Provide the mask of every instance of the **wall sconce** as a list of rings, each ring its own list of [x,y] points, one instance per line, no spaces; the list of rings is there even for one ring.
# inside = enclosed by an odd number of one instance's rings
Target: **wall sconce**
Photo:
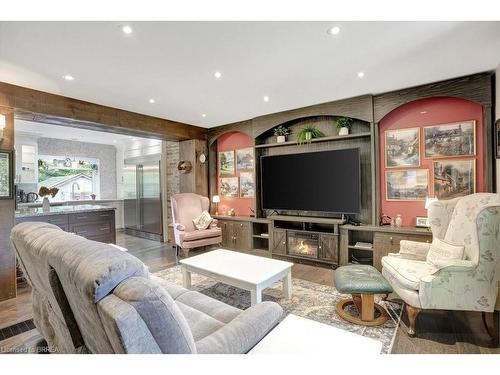
[[[5,115],[0,114],[0,142],[3,141],[4,137],[4,130],[6,126],[6,119]]]
[[[216,195],[215,194],[212,198],[212,202],[215,203],[216,207],[216,210],[215,215],[218,215],[218,203],[220,203],[220,196]]]

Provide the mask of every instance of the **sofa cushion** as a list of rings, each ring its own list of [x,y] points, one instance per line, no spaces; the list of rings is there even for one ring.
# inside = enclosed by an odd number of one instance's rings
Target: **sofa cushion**
[[[223,323],[228,323],[238,316],[243,311],[236,308],[214,299],[195,291],[189,291],[178,297],[176,301],[200,311]]]
[[[218,330],[224,326],[225,324],[203,312],[177,301],[174,301],[182,313],[188,324],[195,342],[196,342],[210,335]]]
[[[185,232],[184,241],[185,242],[193,241],[208,238],[217,237],[221,235],[221,228],[217,227],[215,228],[210,228],[203,230],[199,230],[187,232]]]
[[[424,261],[411,260],[398,257],[388,256],[382,257],[382,264],[385,270],[404,287],[413,290],[418,290],[420,285],[420,280],[424,277],[433,274],[438,269],[434,266]]]
[[[162,353],[182,354],[183,353],[196,353],[195,344],[186,318],[170,295],[159,285],[152,280],[141,277],[133,277],[126,280],[116,287],[113,294],[133,307],[138,313],[153,336]]]
[[[438,268],[441,268],[450,262],[450,261],[463,259],[464,253],[464,246],[459,246],[451,244],[438,238],[434,238],[426,258],[427,262],[433,265]]]

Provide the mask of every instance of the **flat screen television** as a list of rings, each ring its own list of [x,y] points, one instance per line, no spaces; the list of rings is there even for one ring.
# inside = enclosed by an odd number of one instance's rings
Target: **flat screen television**
[[[263,209],[322,212],[352,214],[360,214],[360,157],[358,148],[349,149],[268,156],[261,157],[261,201]]]

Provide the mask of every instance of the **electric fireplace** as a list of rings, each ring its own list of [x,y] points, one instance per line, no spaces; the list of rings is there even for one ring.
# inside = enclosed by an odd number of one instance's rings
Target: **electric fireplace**
[[[316,259],[318,255],[319,235],[316,233],[312,233],[296,231],[289,231],[287,237],[287,244],[288,254],[298,256],[312,258]]]

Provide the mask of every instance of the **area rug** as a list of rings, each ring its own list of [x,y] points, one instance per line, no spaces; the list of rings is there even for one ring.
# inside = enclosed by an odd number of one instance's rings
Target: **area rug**
[[[281,281],[264,290],[263,295],[263,301],[274,301],[281,305],[284,311],[283,318],[289,314],[293,314],[333,326],[351,332],[378,340],[382,343],[382,354],[387,354],[391,352],[392,346],[401,317],[402,305],[398,303],[378,300],[377,302],[383,306],[388,311],[390,318],[384,325],[377,327],[368,327],[356,325],[343,320],[336,314],[335,307],[337,301],[349,296],[340,293],[332,286],[326,286],[296,278],[292,278],[293,292],[291,301],[283,298]],[[244,309],[250,307],[250,292],[208,278],[197,274],[192,273],[192,289],[237,308]],[[180,265],[169,268],[153,274],[158,277],[182,286],[182,277]]]

